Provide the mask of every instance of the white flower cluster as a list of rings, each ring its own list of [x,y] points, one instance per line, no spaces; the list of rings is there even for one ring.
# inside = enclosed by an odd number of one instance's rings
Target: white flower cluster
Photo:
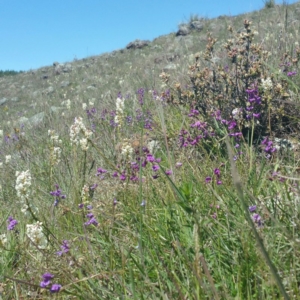
[[[130,158],[132,155],[134,149],[133,148],[131,144],[131,143],[126,140],[125,140],[122,145],[121,150],[121,155],[126,158]]]
[[[1,234],[0,237],[0,245],[4,246],[7,242],[7,237],[5,233],[3,234]]]
[[[84,204],[87,200],[88,202],[89,196],[89,189],[90,189],[88,185],[84,185],[81,192],[82,201]]]
[[[69,111],[71,107],[71,103],[70,99],[68,99],[64,101],[60,104],[67,106],[66,107]]]
[[[26,234],[29,239],[30,239],[32,243],[40,249],[45,249],[47,246],[47,240],[42,230],[42,222],[37,221],[35,224],[27,224],[26,227]]]
[[[11,160],[11,155],[6,155],[5,160],[7,161],[5,161],[7,165]]]
[[[265,91],[270,90],[272,89],[273,85],[273,84],[270,78],[269,77],[266,79],[261,79],[262,83],[262,86]]]
[[[49,128],[48,132],[48,136],[50,136],[50,140],[56,143],[61,144],[62,142],[62,140],[58,138],[60,137],[57,135],[55,135],[55,131],[54,130],[50,130]]]
[[[55,165],[59,163],[60,162],[61,152],[61,148],[55,146],[56,143],[61,144],[62,142],[62,140],[60,140],[58,135],[55,135],[55,131],[53,130],[48,130],[48,134],[50,137],[50,139],[53,143],[53,145],[50,150],[50,161],[51,165]]]
[[[156,150],[161,149],[158,141],[156,140],[150,140],[152,141],[148,142],[147,147],[151,154],[155,154],[154,153]]]
[[[88,104],[86,103],[82,103],[82,109],[85,110],[86,110],[88,106],[91,107],[95,106],[94,105],[94,100],[96,99],[92,98],[91,101],[90,99]]]
[[[124,99],[122,99],[118,97],[116,101],[116,113],[115,120],[114,120],[117,125],[118,123],[118,126],[120,126],[122,122],[123,118],[124,110]]]
[[[80,145],[82,149],[82,150],[86,151],[88,148],[88,140],[92,134],[92,131],[86,128],[83,122],[81,117],[76,117],[75,120],[74,124],[71,126],[70,131],[70,136],[71,144]],[[83,137],[80,136],[84,135],[83,136]]]
[[[232,115],[235,120],[239,120],[243,118],[243,110],[240,108],[236,108],[232,110]]]
[[[60,162],[61,154],[61,148],[59,147],[53,147],[53,148],[50,155],[50,160],[52,165],[55,165],[59,163]]]
[[[16,178],[17,176],[15,188],[17,192],[17,196],[23,201],[27,198],[29,197],[30,193],[31,180],[31,176],[29,170],[21,172],[17,171],[16,174]]]

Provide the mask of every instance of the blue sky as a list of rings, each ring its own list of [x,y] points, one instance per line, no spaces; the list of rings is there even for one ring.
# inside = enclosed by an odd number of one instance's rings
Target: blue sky
[[[43,66],[52,65],[53,61],[64,62],[71,61],[75,58],[80,59],[88,56],[95,55],[123,48],[130,42],[138,38],[151,40],[159,36],[176,31],[180,22],[188,21],[190,14],[197,14],[206,17],[216,17],[220,15],[235,15],[260,9],[264,6],[263,0],[120,0],[0,0],[0,70],[24,70],[35,69]],[[296,0],[286,0],[289,4],[297,2]],[[275,3],[282,3],[281,0]]]

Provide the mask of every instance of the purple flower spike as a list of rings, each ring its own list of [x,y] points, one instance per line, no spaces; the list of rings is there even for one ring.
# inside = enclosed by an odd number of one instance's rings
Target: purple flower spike
[[[216,168],[214,171],[214,174],[218,177],[220,177],[221,171],[220,173],[220,169]]]
[[[42,276],[43,280],[40,284],[40,287],[43,288],[47,287],[50,283],[51,281],[54,277],[55,276],[50,273],[44,273]]]
[[[98,224],[97,220],[96,219],[92,213],[88,213],[90,214],[87,214],[87,217],[89,220],[83,224],[86,226],[91,225],[97,226]]]
[[[57,184],[55,184],[56,189],[55,191],[51,191],[50,194],[51,196],[56,197],[56,199],[54,203],[54,207],[55,205],[56,207],[61,199],[66,199],[66,195],[62,195],[61,192],[60,188],[59,190],[59,185]]]
[[[153,165],[152,168],[155,173],[157,171],[161,168],[157,165]]]
[[[7,230],[13,230],[18,223],[18,221],[12,218],[14,217],[10,216],[7,221],[9,223],[7,227]]]
[[[260,215],[255,213],[256,214],[253,214],[252,218],[255,224],[256,223],[259,227],[263,226],[263,223]]]
[[[101,176],[103,174],[107,173],[107,170],[100,168],[99,169],[98,167],[96,176]]]
[[[250,206],[249,209],[250,212],[255,212],[257,207],[255,206],[257,205],[252,205],[254,206]]]
[[[51,294],[52,293],[56,293],[59,292],[62,286],[59,284],[53,284],[50,289]]]
[[[126,176],[123,172],[120,176],[120,180],[125,181],[126,180]]]
[[[154,162],[155,160],[155,159],[152,154],[147,154],[147,156],[146,160],[149,162]]]
[[[61,256],[65,253],[69,252],[70,248],[69,249],[69,244],[67,240],[64,240],[61,247],[62,250],[57,252],[56,254],[59,256]]]
[[[207,178],[206,176],[205,182],[207,183],[211,182],[212,178],[208,176]]]

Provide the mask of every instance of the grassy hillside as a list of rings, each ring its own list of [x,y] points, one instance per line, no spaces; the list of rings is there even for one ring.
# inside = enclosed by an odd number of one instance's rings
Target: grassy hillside
[[[178,32],[156,38],[143,48],[124,49],[67,63],[55,62],[50,66],[0,78],[0,200],[2,207],[0,214],[0,299],[274,299],[300,299],[300,243],[299,136],[300,132],[299,59],[300,2],[292,5],[268,5],[262,10],[234,17],[226,16],[210,19],[193,16],[187,24],[181,24]]]

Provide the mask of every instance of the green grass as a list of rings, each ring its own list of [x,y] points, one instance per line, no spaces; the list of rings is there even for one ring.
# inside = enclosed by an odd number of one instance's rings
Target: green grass
[[[1,150],[0,155],[0,200],[2,207],[0,215],[0,299],[260,299],[299,299],[300,266],[299,253],[299,222],[300,202],[299,179],[299,154],[296,148],[271,153],[262,142],[267,135],[273,143],[276,138],[286,138],[297,146],[299,135],[299,75],[288,76],[280,65],[297,57],[297,36],[299,28],[299,3],[289,6],[285,5],[240,16],[206,20],[203,32],[194,32],[180,40],[172,34],[156,38],[147,49],[125,50],[72,62],[73,72],[55,74],[53,66],[0,78],[1,100],[4,96],[9,100],[0,107]],[[250,106],[245,87],[248,83],[246,71],[259,62],[261,72],[250,76],[250,83],[255,84],[262,101],[260,108],[261,118],[246,118],[246,107]],[[82,144],[86,128],[94,131],[88,138],[86,150],[70,140],[70,130],[75,118],[82,117],[83,126],[79,134]],[[16,172],[30,172],[31,181],[23,198],[16,192]],[[246,43],[240,42],[244,19],[252,20],[252,32],[257,31],[249,43],[254,47],[245,52]],[[244,116],[232,130],[229,124],[211,116],[221,107],[222,118],[232,122],[234,107],[243,108]],[[224,45],[230,37],[240,50],[239,64],[230,59]],[[42,122],[34,126],[18,121],[21,116],[29,118],[44,110],[45,116]],[[178,68],[159,77],[164,67],[170,63],[164,53],[178,54],[173,62]],[[39,239],[29,238],[28,225],[42,222]],[[56,198],[49,193],[57,190],[56,183],[65,197],[54,206]],[[40,287],[45,272],[55,276],[45,288]],[[262,80],[271,77],[273,87],[270,91],[264,89]],[[7,230],[9,216],[18,221],[13,230]],[[207,32],[218,40],[206,48]],[[49,290],[54,283],[61,284],[60,292],[51,294]],[[116,102],[119,91],[125,106],[117,109]],[[151,141],[155,146],[152,157],[145,149]],[[259,45],[273,54],[267,57],[254,45]],[[243,130],[243,136],[237,139],[227,134]],[[287,71],[298,71],[297,61]],[[61,81],[70,81],[70,86],[61,87]],[[252,54],[261,57],[247,63]],[[66,240],[70,249],[60,248]],[[52,93],[46,93],[50,85],[55,89]],[[255,205],[257,210],[251,213],[248,208]],[[227,29],[229,25],[234,29],[231,36]],[[42,74],[49,74],[49,79],[41,79]],[[81,106],[86,103],[89,114]],[[131,147],[132,155],[124,154]],[[114,124],[116,114],[120,125]],[[204,135],[193,145],[198,135]],[[211,62],[209,55],[218,59]],[[50,109],[54,106],[58,108],[55,112]],[[199,113],[191,113],[196,107]],[[17,96],[18,102],[10,101]],[[70,110],[66,104],[69,98]],[[61,256],[56,253],[65,250]]]

